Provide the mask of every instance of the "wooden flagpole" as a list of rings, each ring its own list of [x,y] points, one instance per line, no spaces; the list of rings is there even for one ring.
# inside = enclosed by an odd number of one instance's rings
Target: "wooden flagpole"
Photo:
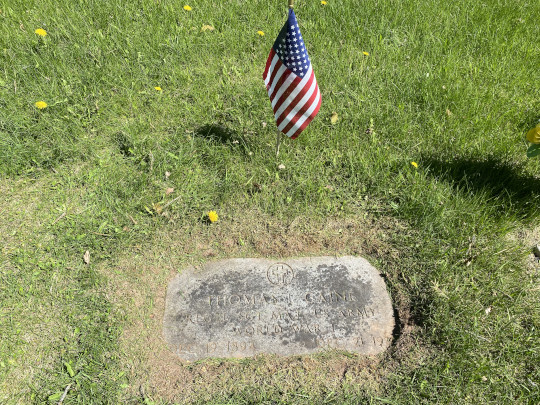
[[[279,152],[281,140],[281,131],[276,126],[277,131],[276,146],[276,158],[279,154]],[[294,5],[294,0],[288,0],[288,5],[289,9],[293,9]]]

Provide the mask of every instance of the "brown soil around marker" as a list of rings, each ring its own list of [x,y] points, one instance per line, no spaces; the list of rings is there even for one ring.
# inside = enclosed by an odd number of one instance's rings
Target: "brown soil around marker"
[[[529,252],[528,257],[526,261],[528,271],[537,275],[540,270],[540,258],[535,256],[534,249],[535,245],[540,245],[540,227],[535,227],[527,229],[521,229],[515,232],[509,234],[508,239],[513,242],[525,247]]]
[[[124,365],[129,371],[129,381],[133,394],[152,399],[163,399],[182,403],[205,402],[243,393],[256,402],[257,394],[293,401],[302,399],[303,392],[309,394],[309,398],[320,397],[346,389],[352,392],[377,394],[381,380],[404,358],[414,353],[418,356],[426,356],[426,352],[414,337],[415,327],[410,317],[406,295],[400,289],[396,274],[386,274],[396,309],[399,335],[390,349],[384,354],[376,357],[358,356],[332,351],[313,355],[284,358],[268,355],[239,360],[220,360],[210,359],[191,364],[181,361],[168,349],[162,336],[162,324],[167,283],[183,268],[212,260],[236,257],[260,257],[273,258],[329,255],[358,255],[379,263],[390,269],[399,263],[399,253],[389,242],[389,235],[408,232],[406,227],[393,219],[373,220],[329,219],[319,222],[300,217],[288,223],[282,223],[258,213],[244,214],[238,218],[247,219],[231,221],[222,218],[218,223],[183,226],[173,223],[144,246],[134,246],[116,261],[101,265],[101,270],[109,281],[108,299],[125,315],[125,329],[121,340]]]

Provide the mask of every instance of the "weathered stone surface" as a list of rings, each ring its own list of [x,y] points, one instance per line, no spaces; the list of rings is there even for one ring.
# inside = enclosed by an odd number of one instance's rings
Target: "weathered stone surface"
[[[264,353],[287,355],[309,354],[327,348],[335,348],[363,354],[375,354],[385,350],[391,343],[394,321],[392,304],[384,282],[378,271],[364,259],[357,257],[313,257],[298,259],[274,260],[258,259],[232,259],[210,263],[199,269],[191,268],[185,270],[170,282],[167,294],[164,322],[164,336],[172,351],[185,360],[192,361],[208,357],[244,357]]]

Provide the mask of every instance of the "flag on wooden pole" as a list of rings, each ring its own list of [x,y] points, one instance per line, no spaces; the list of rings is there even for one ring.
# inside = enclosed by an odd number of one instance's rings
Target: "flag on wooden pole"
[[[293,9],[290,7],[287,21],[281,30],[270,52],[263,75],[264,80],[274,113],[278,129],[292,139],[296,138],[307,126],[318,113],[321,103],[321,96],[305,45]]]

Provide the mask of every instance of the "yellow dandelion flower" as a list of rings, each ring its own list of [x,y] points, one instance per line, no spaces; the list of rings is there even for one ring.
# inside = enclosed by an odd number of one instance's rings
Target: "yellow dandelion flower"
[[[48,106],[46,102],[43,101],[39,101],[35,103],[35,107],[41,110],[46,108]]]
[[[266,34],[262,31],[257,31],[257,34],[261,36],[264,36]]]
[[[413,167],[418,168],[418,164],[416,162],[412,161],[411,164]]]
[[[323,0],[321,1],[321,5],[327,5],[327,2]]]
[[[217,221],[218,221],[219,218],[217,213],[215,211],[211,211],[206,215],[208,215],[208,219],[213,223]]]
[[[47,34],[46,30],[40,28],[35,30],[35,34],[36,34],[42,37],[45,37]]]
[[[540,144],[540,123],[535,127],[531,129],[527,132],[526,137],[528,141],[534,144]]]
[[[158,86],[157,86],[153,88],[157,91],[162,91],[162,88]]]
[[[370,55],[369,52],[364,51],[363,53],[362,51],[363,55],[368,56]]]
[[[188,5],[186,5],[182,8],[187,11],[191,11],[193,9]]]

